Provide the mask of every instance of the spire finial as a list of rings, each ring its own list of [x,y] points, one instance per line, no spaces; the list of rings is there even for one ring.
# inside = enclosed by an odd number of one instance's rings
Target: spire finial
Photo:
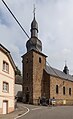
[[[65,66],[67,66],[67,60],[65,60]]]
[[[67,66],[67,61],[65,59],[65,66],[63,71],[65,74],[69,74],[69,70]]]
[[[34,15],[34,19],[35,17],[35,13],[36,7],[35,9],[35,4],[34,5],[33,13]]]

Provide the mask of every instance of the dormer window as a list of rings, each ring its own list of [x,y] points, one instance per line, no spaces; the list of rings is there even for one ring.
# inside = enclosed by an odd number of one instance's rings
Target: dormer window
[[[7,62],[3,61],[3,71],[8,72],[9,72],[9,64]]]

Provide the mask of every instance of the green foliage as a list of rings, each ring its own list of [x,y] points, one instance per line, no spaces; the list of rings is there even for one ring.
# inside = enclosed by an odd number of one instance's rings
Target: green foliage
[[[16,65],[16,70],[15,75],[17,75],[21,76],[21,72]]]

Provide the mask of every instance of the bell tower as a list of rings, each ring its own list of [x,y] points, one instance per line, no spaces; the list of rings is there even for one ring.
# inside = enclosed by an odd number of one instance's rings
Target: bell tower
[[[31,24],[31,28],[30,33],[31,31],[31,36],[27,42],[26,45],[27,50],[26,54],[23,55],[22,58],[23,74],[23,94],[25,97],[25,102],[28,103],[37,104],[42,94],[42,88],[43,72],[44,67],[45,69],[46,63],[46,54],[45,56],[42,52],[42,43],[38,38],[38,24],[35,18],[35,9],[34,11],[34,16],[33,20]]]

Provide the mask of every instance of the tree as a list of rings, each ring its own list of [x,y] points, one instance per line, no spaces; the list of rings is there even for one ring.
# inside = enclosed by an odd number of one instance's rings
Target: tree
[[[16,65],[16,68],[15,75],[17,75],[21,76],[21,72]]]

